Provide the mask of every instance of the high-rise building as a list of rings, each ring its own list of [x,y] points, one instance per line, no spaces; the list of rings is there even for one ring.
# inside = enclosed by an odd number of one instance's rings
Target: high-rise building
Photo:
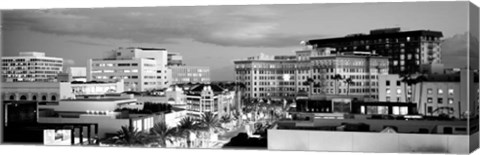
[[[199,83],[209,83],[210,81],[210,68],[205,66],[170,66],[169,68],[171,69],[172,73],[172,84]]]
[[[426,30],[404,31],[400,31],[400,28],[389,28],[385,29],[370,30],[370,34],[354,34],[343,37],[309,40],[305,42],[306,45],[314,48],[331,47],[335,48],[336,52],[361,51],[370,51],[375,54],[389,57],[389,73],[395,73],[399,74],[404,73],[413,73],[421,71],[422,65],[429,64],[434,64],[441,63],[441,52],[440,43],[441,45],[442,32]]]
[[[2,62],[2,81],[5,82],[57,82],[57,75],[62,72],[63,62],[63,58],[52,57],[48,57],[42,52],[20,52],[18,56],[5,56],[1,58]]]
[[[246,84],[246,96],[252,98],[294,98],[301,92],[305,92],[311,97],[332,97],[345,95],[354,96],[358,99],[373,99],[377,98],[377,77],[381,74],[388,74],[388,58],[380,56],[372,55],[368,52],[352,52],[340,54],[332,54],[333,48],[319,48],[315,49],[307,49],[296,52],[296,56],[270,56],[262,54],[257,57],[251,57],[245,60],[235,60],[236,82],[240,82]],[[349,79],[347,85],[346,80]]]
[[[166,88],[171,84],[171,72],[169,68],[167,68],[167,50],[165,49],[129,47],[131,48],[120,48],[107,52],[104,58],[94,59],[90,59],[87,66],[88,70],[87,75],[89,81],[102,81],[107,82],[112,81],[116,81],[120,79],[124,79],[125,89],[127,91],[141,91]]]

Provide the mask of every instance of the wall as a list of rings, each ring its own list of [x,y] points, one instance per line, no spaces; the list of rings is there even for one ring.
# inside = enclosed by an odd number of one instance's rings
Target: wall
[[[108,133],[117,133],[117,131],[121,130],[122,125],[123,126],[128,126],[130,121],[129,119],[115,119],[109,116],[100,116],[96,115],[98,116],[83,116],[79,118],[68,118],[46,117],[39,117],[38,119],[38,123],[56,123],[60,124],[65,123],[98,123],[98,134],[99,138],[104,138],[107,132]],[[93,129],[92,132],[93,134]]]
[[[434,121],[412,120],[407,121],[403,120],[385,120],[363,119],[365,120],[359,119],[319,119],[314,121],[310,121],[281,121],[287,123],[299,122],[299,123],[311,126],[339,126],[343,123],[353,123],[351,124],[361,123],[370,124],[370,131],[380,131],[384,129],[384,126],[394,126],[398,128],[398,131],[403,133],[418,132],[420,128],[424,128],[430,131],[436,127],[434,126],[441,125],[463,126],[467,126],[467,121]]]
[[[59,98],[59,94],[61,95],[59,91],[59,87],[60,87],[59,83],[53,82],[3,82],[1,87],[2,89],[2,98],[5,102],[5,100],[9,100],[10,95],[15,95],[15,100],[20,100],[20,96],[24,95],[25,96],[27,97],[27,100],[32,100],[33,96],[37,96],[36,97],[37,102],[42,100],[42,96],[45,95],[47,99],[47,101],[51,101],[51,96],[55,96],[56,100],[60,99]]]
[[[372,133],[350,132],[339,132],[317,131],[293,130],[268,130],[268,150],[295,150],[318,151],[333,151],[356,152],[378,152],[382,153],[393,152],[398,152],[402,153],[413,152],[444,153],[468,153],[469,151],[468,145],[465,145],[468,141],[469,136],[465,135],[456,135],[410,134],[386,133]]]
[[[56,111],[68,111],[81,112],[85,112],[88,110],[92,110],[103,111],[107,110],[108,111],[114,111],[118,106],[119,101],[78,101],[72,100],[74,101],[61,101],[60,100],[59,105],[51,105],[53,106],[45,105],[39,105],[38,109],[45,108],[50,108],[55,110]],[[121,100],[121,102],[134,101],[136,100],[134,99],[124,99],[126,100]]]

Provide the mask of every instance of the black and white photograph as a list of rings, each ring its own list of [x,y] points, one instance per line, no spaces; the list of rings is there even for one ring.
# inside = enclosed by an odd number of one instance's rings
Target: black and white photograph
[[[417,2],[379,2],[268,4],[121,7],[0,9],[1,59],[1,81],[2,145],[22,145],[80,147],[132,147],[136,149],[154,148],[161,152],[164,148],[187,149],[206,149],[331,152],[469,154],[479,147],[479,8],[469,1],[421,1]]]

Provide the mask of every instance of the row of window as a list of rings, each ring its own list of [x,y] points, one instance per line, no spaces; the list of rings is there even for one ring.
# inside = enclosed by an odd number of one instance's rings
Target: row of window
[[[37,62],[44,62],[59,63],[63,63],[63,61],[62,60],[58,60],[44,59],[32,58],[34,59],[26,59],[23,58],[19,59],[2,59],[2,62],[26,62],[30,61]]]

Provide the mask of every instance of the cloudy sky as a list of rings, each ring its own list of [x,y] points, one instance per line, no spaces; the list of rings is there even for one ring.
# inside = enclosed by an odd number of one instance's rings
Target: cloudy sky
[[[303,40],[343,36],[353,33],[368,33],[370,29],[393,27],[400,27],[404,30],[428,29],[442,31],[446,40],[450,39],[459,38],[448,46],[456,46],[461,40],[467,30],[467,21],[466,2],[422,2],[420,3],[377,3],[355,4],[319,4],[219,6],[163,7],[131,8],[58,9],[44,10],[7,10],[2,12],[3,46],[3,55],[11,56],[16,55],[21,51],[41,51],[50,56],[60,57],[64,58],[67,66],[85,66],[88,59],[101,57],[103,52],[120,47],[148,47],[165,48],[169,51],[182,53],[186,65],[199,65],[211,67],[213,80],[233,80],[233,60],[256,55],[260,53],[275,54],[293,54],[293,51],[302,48],[299,43]],[[444,50],[444,58],[448,66],[456,66],[449,58],[460,55]],[[452,50],[457,52],[457,48],[445,47]]]

